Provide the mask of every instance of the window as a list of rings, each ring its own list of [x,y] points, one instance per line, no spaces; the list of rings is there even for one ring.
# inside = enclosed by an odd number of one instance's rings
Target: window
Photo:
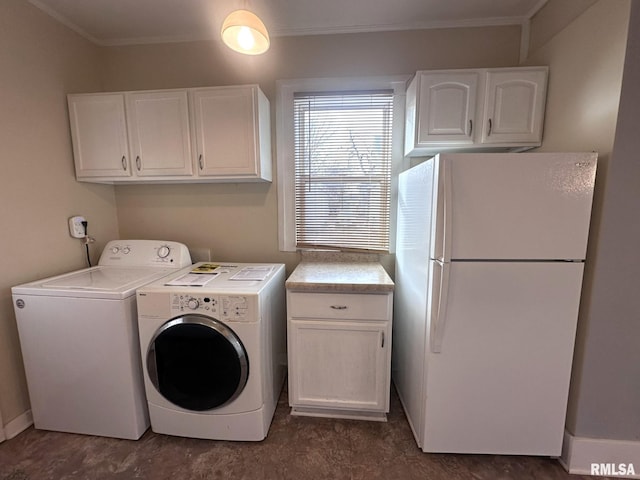
[[[387,252],[392,251],[392,228],[395,210],[395,177],[401,157],[405,78],[354,81],[334,80],[279,81],[277,109],[278,147],[278,176],[280,248],[286,251],[309,248],[328,248],[341,250]],[[348,84],[359,88],[343,88]]]
[[[393,92],[356,93],[300,94],[294,97],[295,205],[296,231],[296,246],[300,248],[324,247],[389,251],[390,188],[391,180],[391,141],[393,110]]]

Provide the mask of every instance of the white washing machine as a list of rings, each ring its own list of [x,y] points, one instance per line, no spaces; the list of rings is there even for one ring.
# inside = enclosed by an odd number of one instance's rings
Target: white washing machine
[[[241,441],[261,441],[267,436],[286,374],[285,268],[283,264],[235,264],[203,262],[138,290],[138,319],[144,379],[152,430],[157,433],[196,438]]]
[[[103,251],[97,266],[13,287],[12,294],[35,428],[49,430],[130,439],[138,439],[149,427],[140,360],[135,292],[137,288],[192,264],[187,246],[174,242],[138,240],[110,241]]]

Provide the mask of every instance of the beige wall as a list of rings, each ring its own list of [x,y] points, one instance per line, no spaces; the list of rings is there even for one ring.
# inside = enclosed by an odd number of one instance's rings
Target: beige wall
[[[506,66],[518,64],[520,27],[496,27],[338,35],[275,38],[268,53],[259,57],[240,56],[217,42],[202,42],[110,48],[107,53],[106,89],[111,90],[144,89],[251,83],[259,83],[270,100],[274,121],[275,83],[276,79],[295,78],[409,74],[419,69]],[[222,260],[285,262],[290,272],[299,259],[296,254],[278,252],[276,184],[120,186],[116,187],[119,225],[122,237],[171,238],[182,241],[191,247],[210,248],[214,258]],[[393,260],[387,257],[382,263],[393,273]]]
[[[582,339],[582,367],[574,378],[575,414],[573,429],[576,436],[606,438],[640,442],[640,349],[637,344],[640,337],[640,267],[638,247],[640,243],[640,193],[639,182],[640,176],[638,118],[640,107],[640,6],[635,0],[632,5],[619,111],[614,145],[610,160],[604,194],[599,245],[594,268],[594,280],[584,316],[587,332]],[[636,448],[635,463],[640,457]]]
[[[640,242],[640,224],[637,219],[640,208],[640,190],[637,183],[640,176],[638,123],[637,118],[640,106],[640,10],[637,2],[632,2],[631,17],[615,141],[609,164],[603,198],[600,233],[591,293],[585,306],[584,318],[587,331],[581,340],[581,367],[574,376],[575,413],[572,426],[576,436],[639,441],[640,417],[637,410],[640,403],[640,350],[637,345],[640,334],[640,297],[637,292],[640,281],[640,271],[638,259],[638,246]]]
[[[530,52],[534,52],[563,30],[587,9],[599,0],[548,0],[542,9],[538,11],[530,25],[528,48]]]
[[[628,171],[636,180],[639,173],[629,166],[620,165],[630,159],[619,159],[613,155],[625,53],[630,6],[630,0],[599,0],[559,32],[547,9],[557,9],[558,1],[551,2],[533,19],[532,30],[541,38],[539,47],[531,51],[527,64],[549,64],[550,71],[543,151],[595,151],[600,153],[583,292],[575,354],[567,423],[568,431],[579,436],[637,440],[638,424],[637,406],[640,402],[640,382],[637,340],[640,336],[637,307],[629,304],[630,297],[612,306],[611,295],[628,285],[639,285],[631,280],[638,275],[611,275],[604,264],[609,262],[608,254],[617,254],[621,241],[628,236],[628,224],[610,219],[616,214],[609,205],[611,196],[617,191],[638,191],[637,186],[625,183],[624,173],[611,179],[612,171]],[[622,341],[618,345],[610,335],[604,343],[603,330],[611,331],[616,338],[624,331],[632,346]],[[630,400],[616,401],[628,395],[633,403],[632,410],[620,407]]]
[[[11,286],[53,274],[85,267],[83,245],[68,235],[67,218],[74,214],[83,214],[89,220],[91,233],[100,241],[93,250],[98,252],[104,241],[118,236],[114,191],[111,187],[76,183],[74,176],[65,96],[67,92],[101,89],[102,59],[98,49],[23,0],[1,0],[0,10],[0,163],[3,169],[0,178],[0,223],[3,227],[0,239],[1,262],[0,285],[0,408],[5,425],[30,408],[26,388],[10,290]]]
[[[106,56],[105,89],[117,90],[207,86],[244,83],[259,83],[272,102],[275,91],[275,80],[289,78],[404,74],[414,72],[418,69],[508,66],[517,63],[521,28],[514,26],[486,28],[469,28],[294,37],[273,37],[271,49],[262,56],[242,56],[230,50],[219,41],[146,45],[107,48]]]

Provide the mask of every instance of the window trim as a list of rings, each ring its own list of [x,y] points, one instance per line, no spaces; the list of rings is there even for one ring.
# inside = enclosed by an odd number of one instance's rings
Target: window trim
[[[307,92],[362,91],[392,89],[394,94],[394,107],[392,155],[391,190],[390,207],[391,211],[389,239],[390,253],[395,251],[395,233],[397,194],[397,178],[403,167],[405,98],[407,81],[412,77],[408,75],[391,76],[351,78],[331,78],[289,79],[276,81],[276,120],[278,219],[279,251],[292,252],[297,251],[295,230],[294,123],[293,99],[295,94]]]

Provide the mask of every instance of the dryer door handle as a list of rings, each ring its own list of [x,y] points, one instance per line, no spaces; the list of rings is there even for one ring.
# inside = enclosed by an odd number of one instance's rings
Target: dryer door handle
[[[159,384],[157,368],[156,355],[155,342],[152,342],[149,348],[147,355],[147,371],[150,379],[153,385],[157,388]]]

